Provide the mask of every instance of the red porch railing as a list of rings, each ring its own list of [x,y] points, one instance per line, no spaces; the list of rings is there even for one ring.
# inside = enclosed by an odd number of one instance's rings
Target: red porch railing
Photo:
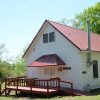
[[[70,89],[69,87],[70,91],[68,91],[68,88],[64,89],[66,92],[70,92],[73,96],[74,93],[73,88],[73,82],[71,81],[60,81],[61,83],[65,83],[66,85],[66,83],[70,85]]]
[[[46,94],[48,97],[50,94],[57,93],[60,91],[61,91],[61,83],[70,84],[71,92],[72,95],[73,93],[73,83],[70,81],[63,81],[59,79],[61,78],[56,78],[46,79],[48,80],[44,79],[46,80],[41,79],[31,78],[7,78],[5,81],[5,95],[7,95],[7,90],[11,90],[9,91],[14,90],[15,90],[17,94],[17,91],[24,91],[32,93],[37,93]],[[39,92],[36,91],[40,90],[39,91]],[[41,91],[44,90],[46,91]],[[39,90],[36,90],[37,89]]]

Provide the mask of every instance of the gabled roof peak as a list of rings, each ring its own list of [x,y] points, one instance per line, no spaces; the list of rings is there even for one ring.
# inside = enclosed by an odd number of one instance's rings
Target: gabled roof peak
[[[48,23],[56,30],[70,42],[77,48],[80,50],[87,51],[88,46],[88,42],[87,38],[88,40],[87,36],[88,36],[86,31],[79,29],[69,26],[64,25],[60,23],[48,20],[45,20],[45,21],[35,37],[32,41],[28,48],[27,49],[23,56],[24,57],[27,52],[35,40],[37,36],[38,35],[45,24],[47,22]],[[100,52],[100,45],[99,47],[100,39],[100,35],[91,33],[91,50],[93,51]]]

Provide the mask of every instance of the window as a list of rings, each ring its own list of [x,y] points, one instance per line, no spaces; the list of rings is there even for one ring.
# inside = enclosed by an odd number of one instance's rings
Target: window
[[[98,62],[97,61],[93,61],[93,76],[94,78],[98,78]]]
[[[48,41],[48,32],[47,34],[43,34],[43,43],[47,43]]]
[[[55,41],[55,36],[54,32],[50,32],[52,33],[49,33],[49,42],[51,42]]]
[[[54,32],[49,33],[43,34],[43,43],[46,43],[55,41],[55,36]]]

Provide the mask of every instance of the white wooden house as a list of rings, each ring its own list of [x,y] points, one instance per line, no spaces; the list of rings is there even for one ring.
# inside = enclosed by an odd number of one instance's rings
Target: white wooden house
[[[88,50],[87,52],[88,44],[87,32],[82,30],[67,26],[63,25],[59,23],[46,20],[29,46],[23,56],[25,59],[27,63],[27,76],[30,77],[42,79],[45,79],[53,77],[59,77],[64,80],[72,80],[75,89],[84,90],[85,90],[88,88],[92,89],[96,88],[100,88],[100,36],[96,34],[92,33],[91,34],[91,58],[92,64],[90,65],[88,65],[87,60],[87,56]]]

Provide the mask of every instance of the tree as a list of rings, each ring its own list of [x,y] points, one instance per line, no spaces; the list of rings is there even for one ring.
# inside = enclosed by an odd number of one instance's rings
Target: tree
[[[0,44],[0,60],[2,60],[3,56],[3,54],[7,52],[7,49],[5,48],[5,44]]]
[[[8,77],[12,75],[12,65],[6,61],[0,61],[0,80],[1,80]]]
[[[17,76],[17,77],[21,76],[25,76],[26,72],[26,63],[24,59],[22,57],[23,53],[25,52],[27,47],[28,47],[28,43],[27,43],[19,54],[18,56],[17,54],[17,56],[14,63],[12,64],[13,68],[13,76]]]
[[[13,76],[18,76],[16,77],[21,76],[25,76],[26,70],[26,64],[24,59],[22,58],[18,58],[14,61],[16,62],[12,64],[13,68]]]
[[[5,44],[0,44],[0,80],[1,80],[9,76],[10,76],[11,72],[11,64],[7,61],[2,58],[4,58],[4,54],[8,51],[7,50],[5,46]]]
[[[74,19],[68,19],[64,18],[61,20],[60,20],[59,24],[60,23],[67,26],[72,26],[73,25]]]
[[[96,3],[95,5],[88,8],[83,11],[82,13],[76,14],[75,19],[73,21],[73,26],[80,29],[86,30],[86,20],[89,19],[90,21],[90,29],[91,31],[96,33],[99,34],[100,34],[100,2]]]
[[[21,76],[25,75],[26,71],[26,63],[22,57],[22,53],[17,56],[15,60],[12,60],[14,61],[10,63],[7,58],[7,61],[5,58],[4,60],[4,55],[7,56],[5,54],[7,51],[6,47],[5,49],[5,44],[0,44],[0,80],[2,80],[10,76]],[[24,51],[26,48],[27,47],[24,47]]]

